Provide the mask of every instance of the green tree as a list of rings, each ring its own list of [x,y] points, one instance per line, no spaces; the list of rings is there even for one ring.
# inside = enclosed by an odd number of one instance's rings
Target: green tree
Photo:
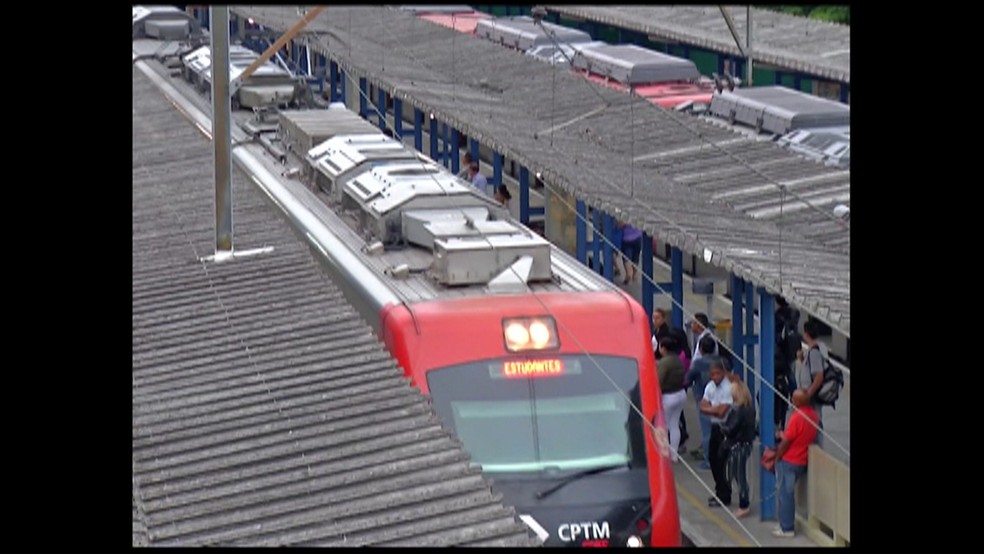
[[[756,6],[759,8],[792,15],[809,17],[814,19],[850,25],[850,6],[836,5],[767,5],[765,6]]]

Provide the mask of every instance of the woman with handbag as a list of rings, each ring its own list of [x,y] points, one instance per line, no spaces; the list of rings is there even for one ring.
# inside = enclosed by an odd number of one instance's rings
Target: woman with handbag
[[[726,377],[731,383],[731,393],[734,401],[729,407],[721,424],[721,429],[724,435],[724,444],[721,451],[725,459],[726,477],[729,483],[736,480],[739,491],[739,506],[735,513],[736,517],[741,518],[748,514],[750,509],[749,486],[747,476],[747,463],[750,456],[756,432],[755,425],[756,415],[750,392],[737,374],[729,373]]]

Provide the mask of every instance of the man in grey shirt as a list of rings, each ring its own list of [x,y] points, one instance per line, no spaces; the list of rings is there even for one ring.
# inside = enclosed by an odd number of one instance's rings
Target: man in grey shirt
[[[809,320],[804,324],[803,339],[808,348],[805,354],[801,349],[797,354],[797,358],[803,363],[797,365],[795,378],[797,388],[805,390],[809,398],[809,402],[816,412],[818,425],[822,430],[822,405],[816,395],[819,391],[823,381],[824,367],[824,358],[827,354],[821,350],[821,345],[817,339],[819,335],[819,324],[814,320]],[[818,445],[822,444],[822,433],[818,431],[816,441]]]

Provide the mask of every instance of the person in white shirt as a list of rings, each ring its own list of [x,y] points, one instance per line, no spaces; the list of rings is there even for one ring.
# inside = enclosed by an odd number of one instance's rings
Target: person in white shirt
[[[695,338],[692,359],[691,363],[700,358],[703,354],[699,349],[699,344],[701,339],[706,336],[711,335],[709,320],[706,314],[702,313],[696,313],[691,323],[691,330]],[[713,352],[714,355],[719,355],[719,350],[716,340]]]
[[[716,507],[722,505],[730,507],[732,491],[730,482],[727,478],[725,469],[727,457],[727,452],[722,452],[721,448],[724,435],[721,429],[721,423],[729,405],[733,403],[730,380],[725,379],[725,368],[719,357],[715,357],[710,365],[710,382],[706,385],[700,409],[701,413],[706,414],[711,419],[711,432],[708,451],[708,456],[715,485],[715,491],[716,497],[710,497],[707,504],[711,507]]]

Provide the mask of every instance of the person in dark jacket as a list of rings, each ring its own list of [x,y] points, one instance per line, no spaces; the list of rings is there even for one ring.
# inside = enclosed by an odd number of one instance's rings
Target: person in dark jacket
[[[750,392],[746,385],[742,382],[738,374],[730,373],[725,376],[731,383],[731,392],[733,400],[724,419],[722,430],[727,447],[722,449],[727,457],[726,464],[726,471],[728,482],[736,481],[739,492],[739,506],[735,513],[736,517],[741,518],[748,514],[750,509],[750,500],[747,473],[747,465],[756,433],[755,425],[756,415]]]
[[[678,459],[678,452],[680,441],[679,419],[686,401],[686,391],[684,384],[685,370],[679,356],[677,342],[672,337],[665,337],[660,343],[661,358],[657,362],[657,371],[661,395],[662,408],[665,414],[671,450],[671,458],[675,463]]]
[[[686,332],[682,329],[678,327],[671,327],[668,332],[668,336],[673,337],[678,349],[678,355],[682,362],[685,371],[689,371],[691,363],[691,352],[688,338]],[[684,414],[681,411],[679,430],[680,428],[680,437],[678,453],[685,453],[687,449],[685,445],[689,437],[686,421]]]
[[[666,310],[662,308],[656,308],[652,315],[653,331],[652,340],[652,346],[654,353],[655,359],[660,359],[659,345],[659,341],[669,334],[670,328],[666,318]]]

